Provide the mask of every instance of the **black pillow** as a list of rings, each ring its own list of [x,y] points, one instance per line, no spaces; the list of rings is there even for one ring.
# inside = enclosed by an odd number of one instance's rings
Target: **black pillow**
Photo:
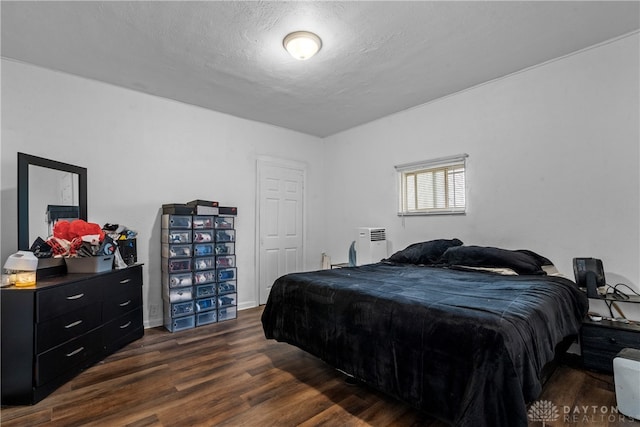
[[[447,265],[454,266],[484,267],[491,268],[510,268],[519,274],[540,275],[546,274],[541,267],[543,265],[552,264],[549,260],[528,250],[509,250],[492,247],[469,246],[449,248],[443,255],[443,260]]]
[[[455,238],[456,239],[440,239],[417,243],[412,244],[403,250],[397,252],[384,261],[399,263],[422,264],[433,264],[438,262],[447,249],[464,244],[459,239]]]

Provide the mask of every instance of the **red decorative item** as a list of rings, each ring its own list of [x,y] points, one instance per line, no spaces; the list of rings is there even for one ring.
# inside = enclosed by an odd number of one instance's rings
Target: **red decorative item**
[[[69,221],[64,220],[60,220],[55,223],[53,230],[53,236],[60,239],[70,240],[72,240],[68,238],[69,229],[70,225]]]
[[[70,241],[74,240],[76,238],[81,238],[86,235],[98,235],[100,242],[104,240],[105,234],[101,227],[95,223],[89,223],[83,220],[79,219],[73,221],[70,223],[65,220],[58,221],[54,226],[54,237],[64,239]]]

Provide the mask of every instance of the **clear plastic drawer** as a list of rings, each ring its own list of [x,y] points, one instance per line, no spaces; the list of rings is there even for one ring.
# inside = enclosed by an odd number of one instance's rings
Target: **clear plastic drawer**
[[[169,258],[186,258],[192,256],[192,244],[182,244],[178,245],[170,244],[162,244],[162,257]]]
[[[216,230],[215,233],[215,241],[218,242],[231,242],[235,241],[235,232],[234,228],[229,230]]]
[[[178,230],[162,229],[162,237],[161,239],[162,243],[177,244],[184,244],[191,243],[191,239],[192,233],[191,231],[182,231]]]
[[[221,295],[229,293],[234,293],[237,291],[237,287],[236,283],[238,283],[234,280],[230,280],[232,281],[227,281],[218,283],[217,286],[217,291],[218,295]]]
[[[165,315],[167,314],[172,317],[180,317],[188,315],[192,315],[194,312],[194,305],[193,301],[189,301],[176,303],[169,303],[165,301]]]
[[[192,217],[187,215],[179,215],[163,214],[161,220],[162,228],[169,229],[192,229]]]
[[[234,217],[217,216],[216,218],[215,216],[215,223],[214,225],[216,229],[233,229],[234,227]]]
[[[223,308],[237,305],[237,294],[233,293],[234,294],[228,294],[222,295],[218,297],[218,306],[219,308]]]
[[[218,322],[217,321],[217,310],[212,310],[214,311],[210,311],[196,314],[196,325],[199,326],[214,323]]]
[[[162,282],[163,286],[171,288],[190,286],[193,284],[192,272],[185,273],[181,273],[171,274],[165,272],[162,276]]]
[[[197,271],[193,274],[194,278],[194,284],[198,285],[203,284],[217,282],[217,276],[215,270],[206,270],[204,271]]]
[[[208,297],[217,295],[216,294],[216,285],[214,284],[210,284],[206,285],[201,285],[196,287],[196,298]]]
[[[216,298],[214,297],[212,298],[205,298],[196,300],[195,306],[196,308],[196,312],[201,312],[216,309]]]
[[[218,321],[223,321],[227,320],[234,319],[237,317],[237,310],[236,306],[230,306],[232,307],[223,308],[218,310]]]
[[[195,327],[195,318],[194,315],[180,318],[175,318],[165,317],[165,328],[171,332],[176,332],[182,330],[190,329]]]
[[[233,242],[223,242],[221,243],[215,243],[215,245],[214,249],[215,255],[228,255],[235,254],[235,243]]]
[[[163,288],[163,300],[173,303],[188,301],[191,301],[193,298],[193,288],[190,286],[186,287],[178,288]]]
[[[193,246],[193,250],[194,256],[198,257],[203,256],[207,256],[214,255],[214,244],[212,243],[203,243],[201,244],[194,244]]]
[[[192,267],[192,262],[191,258],[179,259],[163,258],[162,267],[162,271],[170,273],[185,272],[191,271]]]
[[[196,243],[204,243],[213,242],[214,240],[214,231],[212,230],[202,230],[198,231],[194,231],[193,234],[193,242]]]
[[[214,227],[214,216],[194,216],[193,219],[193,229],[213,229]]]
[[[231,280],[235,280],[236,278],[236,268],[227,268],[223,269],[217,270],[218,281],[221,282]]]
[[[194,270],[201,270],[214,269],[215,267],[215,257],[211,256],[209,257],[203,257],[195,258],[194,261]]]
[[[235,255],[226,255],[222,256],[217,256],[215,257],[216,261],[216,268],[222,268],[235,267]]]

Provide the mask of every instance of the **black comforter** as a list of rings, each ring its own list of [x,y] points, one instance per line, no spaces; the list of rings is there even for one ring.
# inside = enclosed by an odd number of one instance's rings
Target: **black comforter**
[[[261,320],[266,337],[293,344],[373,387],[398,398],[434,416],[457,426],[527,426],[526,404],[536,399],[541,391],[540,373],[544,365],[553,359],[555,347],[565,338],[577,334],[588,306],[586,298],[573,283],[563,278],[544,276],[502,276],[495,274],[410,265],[395,265],[380,263],[367,266],[291,274],[279,278],[273,286]]]

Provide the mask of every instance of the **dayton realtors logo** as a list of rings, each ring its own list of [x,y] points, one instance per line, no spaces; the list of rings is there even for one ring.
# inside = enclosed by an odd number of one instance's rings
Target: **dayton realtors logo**
[[[587,406],[557,406],[551,401],[541,400],[543,401],[535,401],[530,407],[527,414],[529,421],[536,422],[542,422],[543,427],[547,425],[546,423],[560,420],[565,424],[577,423],[584,424],[591,423],[595,426],[611,423],[628,423],[635,426],[640,425],[633,418],[627,417],[619,412],[617,407],[613,406],[599,406],[595,405]]]
[[[534,421],[542,422],[543,427],[546,425],[546,422],[556,421],[560,418],[560,414],[557,407],[553,403],[549,401],[541,400],[543,401],[537,401],[532,404],[528,412],[528,420],[536,422]]]

